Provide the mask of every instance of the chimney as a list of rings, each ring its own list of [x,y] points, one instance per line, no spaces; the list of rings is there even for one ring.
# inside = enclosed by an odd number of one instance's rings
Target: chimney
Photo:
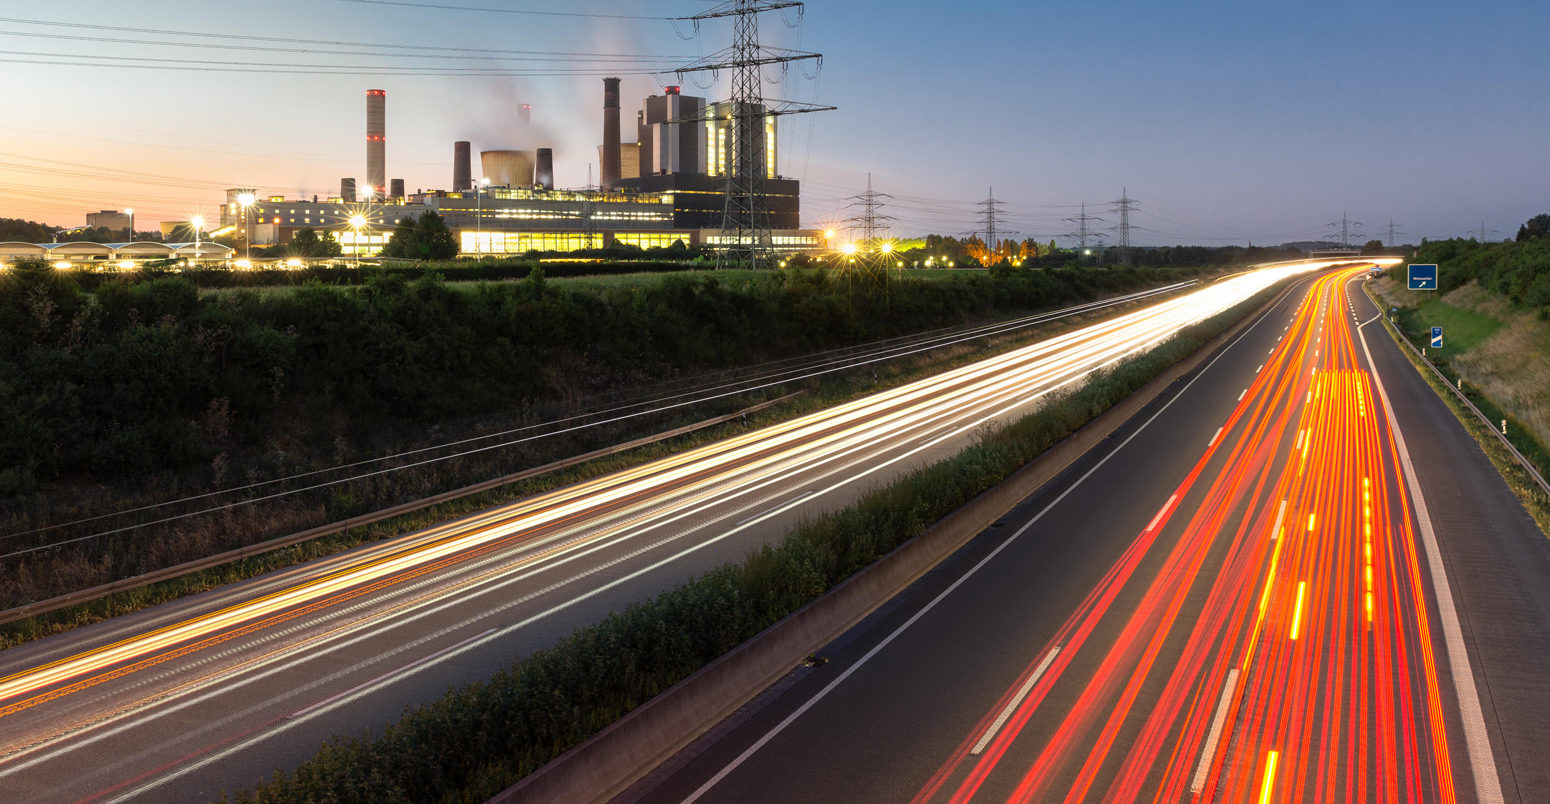
[[[340,195],[342,200],[346,203],[354,203],[356,200],[355,178],[342,178],[340,181]]]
[[[553,155],[552,148],[538,148],[536,159],[536,176],[535,183],[544,190],[554,190],[553,166]]]
[[[471,143],[467,141],[454,141],[453,185],[452,190],[460,192],[472,190],[471,165]]]
[[[519,122],[526,125],[531,123],[532,108],[531,104],[524,103],[519,106]]]
[[[380,89],[368,89],[366,95],[367,180],[370,187],[370,196],[372,200],[383,200],[387,190],[385,168],[385,91]]]
[[[618,183],[621,176],[621,161],[619,99],[620,78],[614,77],[607,77],[603,79],[604,87],[603,120],[604,127],[600,182],[603,189],[613,189]]]
[[[399,178],[391,179],[390,186],[390,194],[391,198],[401,200],[405,197],[405,183],[403,179]]]

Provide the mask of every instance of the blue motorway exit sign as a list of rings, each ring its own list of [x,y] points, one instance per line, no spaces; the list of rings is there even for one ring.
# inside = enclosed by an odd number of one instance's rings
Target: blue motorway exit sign
[[[1443,345],[1443,327],[1431,327],[1431,348],[1441,349]]]
[[[1437,264],[1409,264],[1408,269],[1408,289],[1413,290],[1436,290],[1438,286],[1437,281],[1438,275]]]

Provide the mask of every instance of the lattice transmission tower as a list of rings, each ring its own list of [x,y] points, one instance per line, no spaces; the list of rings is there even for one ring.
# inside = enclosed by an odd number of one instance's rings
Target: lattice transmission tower
[[[1119,221],[1116,228],[1119,234],[1119,246],[1122,260],[1128,265],[1131,259],[1131,232],[1134,227],[1130,222],[1130,215],[1139,206],[1139,201],[1128,196],[1128,188],[1122,187],[1122,194],[1121,198],[1111,202],[1111,211],[1119,215]]]
[[[846,219],[849,229],[859,232],[857,247],[862,253],[873,253],[878,250],[879,232],[885,228],[887,222],[895,220],[894,216],[878,213],[894,196],[873,190],[871,174],[867,173],[867,191],[850,197],[848,208],[859,210],[856,215]]]
[[[998,217],[1004,217],[1004,207],[1006,202],[995,199],[992,186],[988,192],[987,199],[976,204],[980,209],[981,229],[967,234],[972,237],[983,233],[987,254],[985,263],[987,268],[994,262],[1000,240],[1004,235],[1019,234],[1016,230],[1005,229],[998,225]]]
[[[726,172],[726,195],[717,268],[740,263],[756,264],[773,249],[767,191],[766,122],[782,115],[831,110],[836,107],[765,98],[762,91],[765,67],[775,66],[785,70],[791,63],[809,61],[821,68],[822,54],[759,45],[758,16],[762,13],[796,8],[799,20],[804,3],[781,0],[725,0],[698,14],[677,20],[692,22],[697,31],[701,21],[731,17],[733,24],[733,45],[676,70],[680,78],[689,73],[731,71],[730,94],[719,115],[679,119],[673,122],[702,124],[708,120],[729,121],[732,152]]]
[[[1352,236],[1361,237],[1362,233],[1360,227],[1364,226],[1363,222],[1349,220],[1347,213],[1343,212],[1340,220],[1327,224],[1328,228],[1339,230],[1339,242],[1342,248],[1349,248]]]
[[[1085,207],[1085,203],[1081,203],[1081,214],[1064,220],[1077,224],[1076,230],[1061,235],[1065,237],[1073,237],[1078,239],[1080,250],[1085,253],[1088,248],[1090,239],[1099,240],[1106,236],[1103,233],[1090,227],[1089,223],[1096,222],[1100,223],[1106,220],[1101,217],[1087,214]]]

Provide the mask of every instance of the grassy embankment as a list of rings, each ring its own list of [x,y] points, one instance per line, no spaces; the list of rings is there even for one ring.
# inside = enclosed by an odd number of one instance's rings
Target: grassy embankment
[[[1439,264],[1441,291],[1412,291],[1405,289],[1403,264],[1372,285],[1374,294],[1383,308],[1398,307],[1397,326],[1418,347],[1426,347],[1427,357],[1457,388],[1459,380],[1468,399],[1497,425],[1506,419],[1509,441],[1545,476],[1550,476],[1550,326],[1550,300],[1541,301],[1536,289],[1550,277],[1550,245],[1534,243],[1475,244],[1469,241],[1446,241],[1424,245],[1412,262]],[[1420,371],[1479,442],[1544,531],[1550,535],[1550,501],[1476,417],[1439,385],[1429,370]],[[1429,348],[1430,328],[1441,325],[1445,343],[1440,351]]]
[[[39,599],[188,560],[449,489],[740,407],[754,400],[742,399],[599,430],[590,436],[558,439],[544,447],[525,445],[396,472],[364,481],[175,522],[153,531],[131,531],[69,549],[50,550],[13,563],[0,588],[5,606]],[[0,627],[0,642],[12,644],[333,553],[627,466],[908,380],[985,354],[984,349],[1007,349],[1090,319],[1086,317],[1018,333],[800,385],[810,391],[805,397],[732,424],[441,505],[413,514]],[[730,290],[713,277],[612,290],[604,297],[618,308],[643,296],[657,306],[675,303],[675,318],[695,319],[699,309],[737,303],[738,295],[767,298],[773,292],[798,307],[812,306],[839,319],[868,316],[891,293],[897,314],[888,326],[980,318],[981,310],[962,304],[964,290],[952,281],[849,287],[808,282],[770,286],[775,277],[765,274],[744,290]],[[420,306],[410,320],[457,317],[464,294],[424,280],[412,286],[391,284],[323,293],[314,287],[295,291],[330,310],[347,301],[339,293],[358,295],[354,314],[377,320],[373,306]],[[1010,299],[1076,301],[1107,290],[1164,282],[1177,276],[1150,272],[1099,272],[1084,277],[1034,276],[1010,282],[979,277],[973,283]],[[294,300],[238,298],[192,303],[185,288],[150,282],[143,297],[130,296],[128,306],[158,301],[171,293],[197,338],[201,316],[256,310],[294,310]],[[543,319],[546,300],[565,311],[599,300],[598,291],[549,288],[527,283],[500,292],[528,302],[526,312]],[[126,507],[151,500],[165,487],[201,492],[210,480],[195,473],[125,495]],[[312,463],[292,459],[269,470],[305,470],[340,462],[339,456],[326,454]],[[182,335],[175,314],[139,316],[157,321],[158,337]],[[21,505],[4,530],[18,532],[42,518]],[[403,339],[403,326],[364,326],[372,340]],[[67,342],[52,350],[66,353],[45,366],[90,350]],[[89,310],[75,319],[89,319],[92,300],[64,295],[64,301]],[[126,305],[122,290],[106,289],[116,305]],[[277,413],[267,426],[286,429],[287,418]],[[431,434],[448,441],[458,431],[445,427]],[[34,359],[50,344],[33,344],[27,350]],[[492,292],[483,289],[474,298],[487,303]],[[288,364],[282,375],[309,371]],[[790,389],[778,386],[764,392],[771,397]],[[551,407],[550,416],[572,411],[563,407]],[[250,424],[261,435],[265,428],[261,419]],[[234,438],[221,445],[238,453]],[[391,447],[418,446],[424,442],[409,441]],[[435,375],[418,379],[434,386]]]
[[[489,681],[457,688],[435,703],[412,709],[381,734],[337,738],[292,773],[278,773],[272,782],[234,795],[235,801],[267,803],[339,800],[481,802],[898,547],[1129,395],[1271,297],[1275,289],[1091,378],[1078,388],[1047,399],[1038,409],[1008,426],[990,431],[956,457],[915,471],[842,510],[819,517],[738,564],[729,564],[579,631],[552,648],[520,658]]]

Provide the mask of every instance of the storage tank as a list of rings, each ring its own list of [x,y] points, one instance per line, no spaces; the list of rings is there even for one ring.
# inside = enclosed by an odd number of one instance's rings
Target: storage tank
[[[530,187],[534,184],[535,154],[532,150],[490,150],[481,152],[482,175],[490,180],[492,185],[514,187]]]

